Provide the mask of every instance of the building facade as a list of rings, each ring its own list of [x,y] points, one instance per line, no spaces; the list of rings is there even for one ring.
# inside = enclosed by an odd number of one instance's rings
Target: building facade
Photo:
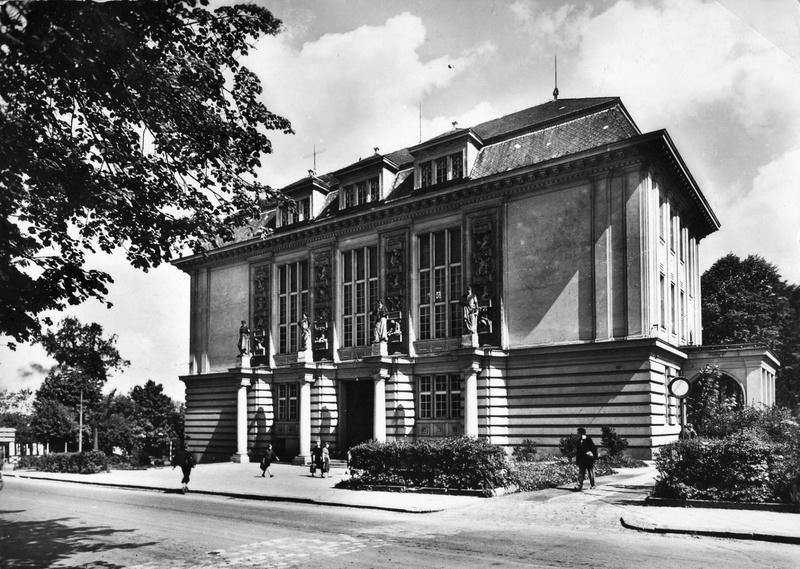
[[[327,441],[338,454],[363,440],[417,439],[467,434],[510,448],[528,438],[555,453],[560,439],[583,425],[591,434],[608,424],[629,440],[631,453],[645,457],[679,435],[679,405],[666,389],[671,378],[684,374],[703,353],[698,243],[720,225],[666,131],[642,134],[618,97],[556,100],[468,128],[458,128],[406,149],[372,156],[322,176],[313,172],[282,190],[295,202],[266,213],[260,222],[270,233],[243,232],[234,243],[174,262],[191,276],[190,370],[186,377],[186,433],[202,460],[249,460],[272,441],[280,455],[307,461],[312,439]],[[769,402],[768,390],[745,392],[747,402]]]

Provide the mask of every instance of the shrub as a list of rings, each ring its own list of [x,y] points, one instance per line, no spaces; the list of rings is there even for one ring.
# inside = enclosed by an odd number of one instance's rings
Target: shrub
[[[776,468],[770,466],[771,455],[775,449],[774,445],[765,443],[760,437],[750,432],[741,432],[719,440],[683,440],[663,446],[655,462],[659,475],[656,481],[654,494],[660,498],[699,499],[741,502],[762,502],[776,499],[770,477],[771,470],[777,472]]]
[[[46,472],[57,472],[91,474],[108,470],[108,460],[105,454],[101,451],[89,451],[80,453],[56,453],[37,456],[26,457],[26,461],[21,461],[18,466],[22,468],[31,468]]]
[[[560,438],[559,449],[563,456],[568,457],[574,457],[576,452],[577,445],[579,438],[577,434],[573,434],[566,437]]]
[[[629,445],[628,441],[617,433],[613,427],[607,426],[602,426],[601,445],[607,449],[607,455],[614,456],[620,455]]]
[[[644,461],[637,459],[625,454],[618,454],[614,455],[606,455],[600,456],[598,462],[606,463],[609,467],[618,468],[640,468],[647,465]]]
[[[550,461],[528,462],[519,462],[512,466],[511,477],[521,491],[532,491],[555,487],[576,482],[578,475],[578,467],[566,457],[558,457]],[[613,470],[607,462],[600,460],[595,462],[595,476],[598,477],[613,474]]]
[[[530,439],[526,439],[519,445],[514,447],[512,454],[513,458],[517,461],[532,461],[536,460],[537,450],[536,443]]]
[[[486,490],[509,485],[510,481],[507,460],[504,450],[483,440],[469,437],[456,437],[412,442],[400,441],[380,442],[372,441],[353,447],[350,452],[350,465],[353,476],[349,486],[378,485],[395,485],[460,489],[479,489]]]

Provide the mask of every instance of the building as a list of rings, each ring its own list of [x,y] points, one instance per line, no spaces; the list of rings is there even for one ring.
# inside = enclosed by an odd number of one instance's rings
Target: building
[[[650,458],[653,449],[678,437],[679,405],[666,389],[671,378],[686,373],[703,356],[698,243],[720,225],[666,130],[642,134],[618,97],[555,100],[468,128],[459,128],[387,155],[379,152],[329,174],[310,174],[283,189],[297,204],[266,213],[260,223],[273,231],[268,235],[243,231],[235,242],[174,262],[191,276],[191,365],[186,377],[186,431],[202,460],[249,460],[271,440],[280,455],[307,461],[311,439],[325,439],[337,453],[366,439],[426,438],[465,434],[510,447],[528,439],[555,452],[560,439],[581,426],[599,434],[601,425],[611,425],[628,440],[633,454]],[[748,378],[737,378],[748,402],[771,402],[774,384],[754,392]],[[775,362],[766,357],[749,362],[774,373]]]

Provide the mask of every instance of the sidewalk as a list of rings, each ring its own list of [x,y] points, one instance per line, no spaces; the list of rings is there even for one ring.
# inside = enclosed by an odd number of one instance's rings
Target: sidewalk
[[[371,491],[357,491],[334,488],[335,483],[347,477],[345,469],[332,467],[330,478],[311,477],[308,467],[277,463],[270,467],[274,477],[262,478],[258,463],[243,464],[233,463],[199,464],[191,473],[190,493],[219,495],[236,498],[376,509],[391,511],[417,513],[429,513],[473,504],[485,498],[428,494]],[[3,470],[3,476],[25,478],[54,480],[117,487],[179,492],[182,474],[180,468],[160,467],[143,470],[118,470],[90,475],[40,472],[23,470],[12,471],[7,468]]]
[[[800,514],[765,511],[709,508],[691,508],[645,505],[645,500],[651,492],[656,474],[654,466],[637,469],[618,469],[618,474],[598,478],[596,489],[574,494],[576,502],[588,501],[596,508],[613,507],[620,512],[619,521],[623,527],[644,532],[686,534],[741,539],[749,539],[800,544]],[[344,469],[333,469],[331,478],[310,477],[308,468],[278,463],[270,467],[275,477],[262,478],[258,464],[215,463],[198,465],[193,472],[190,484],[191,493],[218,495],[236,498],[386,510],[399,512],[430,513],[488,503],[486,498],[429,494],[345,490],[334,488],[334,484],[347,476]],[[181,471],[166,467],[131,471],[119,470],[91,475],[4,470],[4,476],[37,479],[43,479],[158,491],[179,492]],[[559,508],[574,495],[558,492]],[[542,507],[555,500],[544,490],[541,494]],[[566,485],[561,491],[572,488]]]

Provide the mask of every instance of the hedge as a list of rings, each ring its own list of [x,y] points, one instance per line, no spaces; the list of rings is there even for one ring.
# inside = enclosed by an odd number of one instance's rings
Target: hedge
[[[799,482],[796,457],[792,454],[784,455],[787,448],[767,441],[756,433],[746,431],[732,434],[724,439],[694,439],[680,441],[663,446],[656,460],[656,465],[659,475],[656,480],[654,496],[664,498],[693,499],[740,502],[792,501],[792,487]]]
[[[27,456],[22,458],[17,466],[19,468],[30,468],[45,472],[58,472],[88,474],[92,474],[108,470],[108,459],[103,451],[88,451],[80,453],[55,453],[38,456]]]
[[[464,436],[411,442],[401,441],[380,442],[372,441],[358,445],[350,450],[350,465],[352,476],[349,486],[354,487],[370,485],[397,485],[411,487],[421,487],[480,490],[489,490],[510,485],[512,481],[505,452],[502,447],[490,444],[484,440]]]

